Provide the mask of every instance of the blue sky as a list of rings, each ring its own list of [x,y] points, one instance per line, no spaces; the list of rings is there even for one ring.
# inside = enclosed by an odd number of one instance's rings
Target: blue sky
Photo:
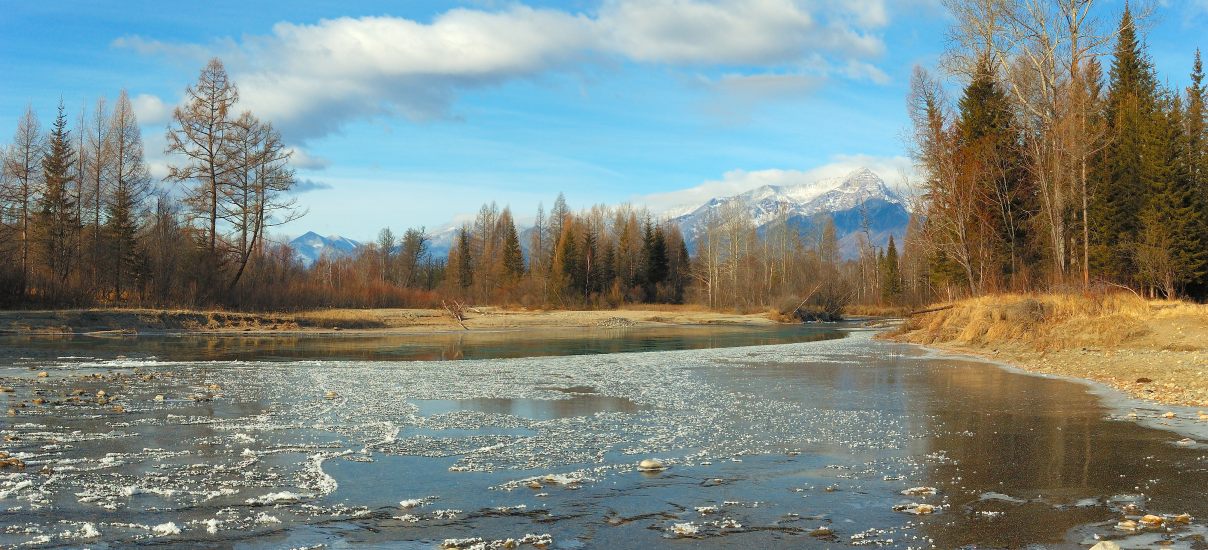
[[[576,0],[564,2],[431,1],[171,3],[134,1],[8,2],[0,21],[0,136],[8,136],[27,103],[47,122],[61,96],[71,110],[125,88],[136,102],[154,174],[164,173],[163,136],[171,109],[208,57],[221,56],[241,90],[244,106],[277,124],[296,151],[297,174],[312,189],[297,196],[310,214],[281,231],[296,234],[309,230],[367,240],[383,227],[439,226],[474,213],[485,200],[511,206],[522,220],[563,191],[574,208],[629,201],[661,210],[770,183],[806,183],[866,164],[894,184],[909,167],[901,137],[907,124],[904,104],[910,72],[915,63],[933,67],[943,49],[947,18],[936,0]],[[1161,3],[1147,40],[1162,77],[1172,85],[1185,86],[1192,55],[1208,26],[1208,1]],[[1103,17],[1114,20],[1123,1],[1101,0]]]

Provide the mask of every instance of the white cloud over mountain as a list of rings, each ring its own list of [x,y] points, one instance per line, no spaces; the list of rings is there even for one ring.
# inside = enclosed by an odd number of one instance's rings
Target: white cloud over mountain
[[[725,173],[721,179],[707,181],[690,188],[635,197],[632,202],[636,205],[646,206],[653,212],[661,212],[671,216],[681,215],[716,197],[725,197],[739,194],[768,185],[777,186],[828,185],[830,180],[843,177],[859,168],[866,167],[884,178],[886,184],[904,197],[909,197],[908,180],[913,171],[912,161],[905,157],[877,157],[865,155],[844,155],[834,157],[829,163],[807,170],[777,169],[751,170],[733,170]]]
[[[300,141],[329,134],[351,120],[385,114],[421,119],[445,116],[459,92],[572,68],[581,62],[627,62],[692,68],[744,68],[742,76],[721,77],[717,86],[721,91],[754,97],[762,93],[809,90],[830,73],[846,78],[884,82],[885,74],[868,62],[886,49],[877,31],[889,23],[884,0],[606,0],[592,14],[514,5],[498,10],[456,8],[425,22],[398,17],[337,18],[310,24],[283,22],[274,26],[271,34],[220,40],[207,45],[162,43],[137,37],[122,38],[114,43],[147,54],[224,58],[239,85],[244,105],[279,126],[290,140]],[[147,111],[161,113],[150,96],[143,100]]]

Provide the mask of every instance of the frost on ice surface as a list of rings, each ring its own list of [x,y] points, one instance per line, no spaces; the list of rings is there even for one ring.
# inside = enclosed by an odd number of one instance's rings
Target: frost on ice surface
[[[173,522],[166,522],[150,528],[155,535],[160,536],[180,535],[181,529]]]
[[[267,494],[259,497],[249,498],[244,502],[250,505],[261,505],[259,506],[287,503],[293,503],[302,500],[302,496],[292,492],[286,491],[281,491]]]

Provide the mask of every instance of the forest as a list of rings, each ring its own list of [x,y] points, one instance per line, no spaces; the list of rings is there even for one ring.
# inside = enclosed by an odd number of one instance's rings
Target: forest
[[[351,257],[324,257],[305,268],[273,230],[306,214],[297,204],[290,149],[270,122],[240,109],[238,88],[215,58],[188,88],[167,129],[167,176],[151,177],[136,117],[126,92],[70,116],[62,102],[47,128],[29,108],[0,155],[0,307],[213,307],[254,310],[292,310],[329,307],[435,307],[447,301],[545,308],[611,308],[634,304],[696,304],[713,309],[791,313],[800,307],[834,313],[852,305],[902,307],[997,292],[1123,288],[1151,297],[1208,297],[1208,193],[1203,71],[1198,50],[1188,53],[1189,78],[1184,86],[1163,83],[1147,53],[1142,30],[1149,10],[1125,9],[1105,22],[1096,3],[1083,0],[947,0],[954,19],[947,52],[935,73],[916,66],[905,103],[911,122],[906,143],[916,163],[910,221],[904,240],[877,247],[860,235],[857,253],[842,255],[833,221],[802,234],[784,217],[758,231],[744,205],[734,203],[714,214],[691,248],[677,226],[637,205],[596,205],[574,211],[560,194],[548,212],[539,204],[531,222],[519,227],[511,208],[485,203],[473,221],[458,228],[449,255],[434,255],[426,228],[413,226],[398,236],[388,227]]]
[[[912,121],[911,148],[921,174],[915,214],[926,221],[914,240],[922,254],[908,258],[906,287],[944,296],[973,295],[1006,291],[1123,287],[1154,298],[1205,297],[1208,293],[1208,200],[1203,71],[1199,51],[1188,52],[1189,78],[1185,87],[1163,84],[1148,54],[1141,31],[1151,9],[1135,12],[1127,3],[1115,25],[1102,22],[1094,2],[1079,0],[951,0],[944,2],[955,18],[941,77],[916,67],[908,103]],[[948,96],[950,89],[960,89],[955,103]]]

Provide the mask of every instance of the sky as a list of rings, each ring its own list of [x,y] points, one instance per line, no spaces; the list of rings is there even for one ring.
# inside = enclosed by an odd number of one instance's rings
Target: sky
[[[11,2],[0,13],[0,140],[5,142],[28,104],[46,125],[61,98],[75,117],[82,107],[127,89],[139,116],[152,175],[162,176],[173,159],[162,153],[172,110],[209,58],[222,58],[240,92],[240,106],[275,124],[292,149],[299,182],[296,197],[308,214],[278,231],[295,236],[310,230],[368,241],[383,227],[435,229],[471,217],[485,201],[511,207],[522,222],[563,192],[572,208],[629,202],[659,212],[771,184],[806,184],[868,166],[896,187],[912,172],[903,137],[907,128],[905,99],[913,66],[935,67],[944,49],[949,19],[938,0],[639,0],[493,1],[225,1],[179,3],[154,0]],[[1145,36],[1161,78],[1170,86],[1185,86],[1193,54],[1208,30],[1208,0],[1160,1]],[[1102,17],[1113,26],[1124,0],[1100,0]]]

